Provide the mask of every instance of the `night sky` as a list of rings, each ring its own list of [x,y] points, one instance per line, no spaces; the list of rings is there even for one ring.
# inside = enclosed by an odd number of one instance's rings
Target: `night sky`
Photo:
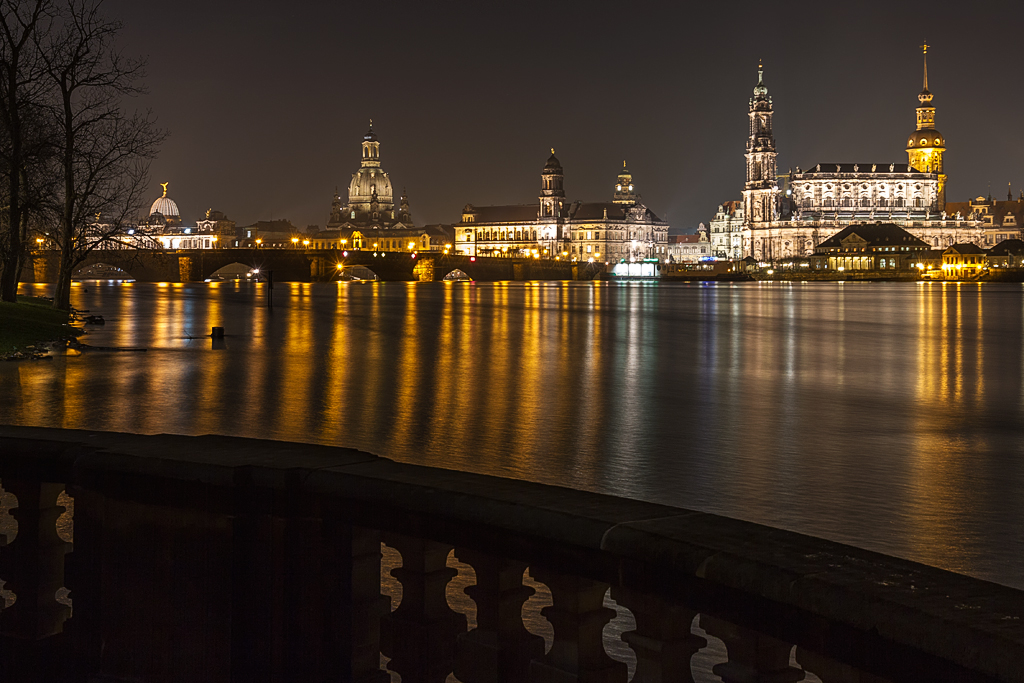
[[[565,167],[565,189],[570,200],[610,201],[616,174],[625,158],[645,202],[678,232],[710,220],[720,202],[741,197],[749,99],[761,57],[773,102],[780,169],[834,162],[906,163],[905,139],[913,129],[922,73],[920,43],[929,42],[929,89],[934,93],[938,128],[947,139],[948,201],[959,201],[989,192],[1003,200],[1009,180],[1017,197],[1024,184],[1024,51],[1021,40],[1024,2],[984,3],[614,3],[244,2],[107,0],[107,12],[124,20],[126,52],[148,56],[148,94],[135,104],[152,108],[171,135],[152,167],[153,198],[166,180],[186,222],[196,221],[212,206],[241,224],[286,217],[299,227],[325,224],[335,186],[344,193],[359,162],[359,144],[371,117],[381,142],[382,162],[398,194],[406,187],[416,224],[457,222],[463,205],[535,202],[550,146]]]

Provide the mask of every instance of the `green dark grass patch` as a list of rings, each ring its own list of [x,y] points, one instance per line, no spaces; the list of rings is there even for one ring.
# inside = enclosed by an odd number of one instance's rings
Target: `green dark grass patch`
[[[0,354],[5,355],[37,343],[69,338],[80,333],[67,324],[69,318],[68,313],[52,309],[50,301],[33,297],[18,296],[18,303],[0,302]]]

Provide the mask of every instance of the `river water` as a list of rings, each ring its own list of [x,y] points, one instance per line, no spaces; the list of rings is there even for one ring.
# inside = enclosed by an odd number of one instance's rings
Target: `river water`
[[[73,305],[107,318],[83,340],[93,346],[146,348],[146,353],[89,351],[44,362],[0,363],[0,423],[152,433],[224,434],[333,444],[367,450],[396,460],[558,484],[723,514],[864,547],[1024,589],[1024,289],[1020,285],[933,283],[781,283],[703,284],[526,283],[277,283],[269,310],[263,284],[89,284],[73,288]],[[204,337],[214,325],[226,328],[223,345]],[[26,285],[23,293],[47,294],[46,286]]]

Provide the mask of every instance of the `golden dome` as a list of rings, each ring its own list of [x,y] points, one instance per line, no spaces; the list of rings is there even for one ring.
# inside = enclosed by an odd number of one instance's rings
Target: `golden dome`
[[[944,136],[938,131],[934,129],[927,129],[923,130],[916,130],[908,138],[907,149],[916,148],[944,147]]]

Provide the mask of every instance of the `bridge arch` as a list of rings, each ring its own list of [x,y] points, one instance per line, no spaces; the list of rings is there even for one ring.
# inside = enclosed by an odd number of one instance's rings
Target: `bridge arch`
[[[233,262],[219,268],[209,275],[205,280],[207,282],[230,281],[240,281],[252,278],[253,268],[252,266],[238,262]]]
[[[72,281],[126,281],[135,282],[136,278],[129,272],[117,266],[103,262],[95,262],[81,267],[72,274]]]
[[[360,264],[350,265],[338,264],[341,266],[335,269],[338,271],[333,279],[337,281],[375,281],[379,280],[378,275],[372,270],[366,266]]]
[[[449,272],[442,278],[444,282],[457,281],[473,281],[473,278],[469,276],[466,272],[458,268],[455,268]]]

